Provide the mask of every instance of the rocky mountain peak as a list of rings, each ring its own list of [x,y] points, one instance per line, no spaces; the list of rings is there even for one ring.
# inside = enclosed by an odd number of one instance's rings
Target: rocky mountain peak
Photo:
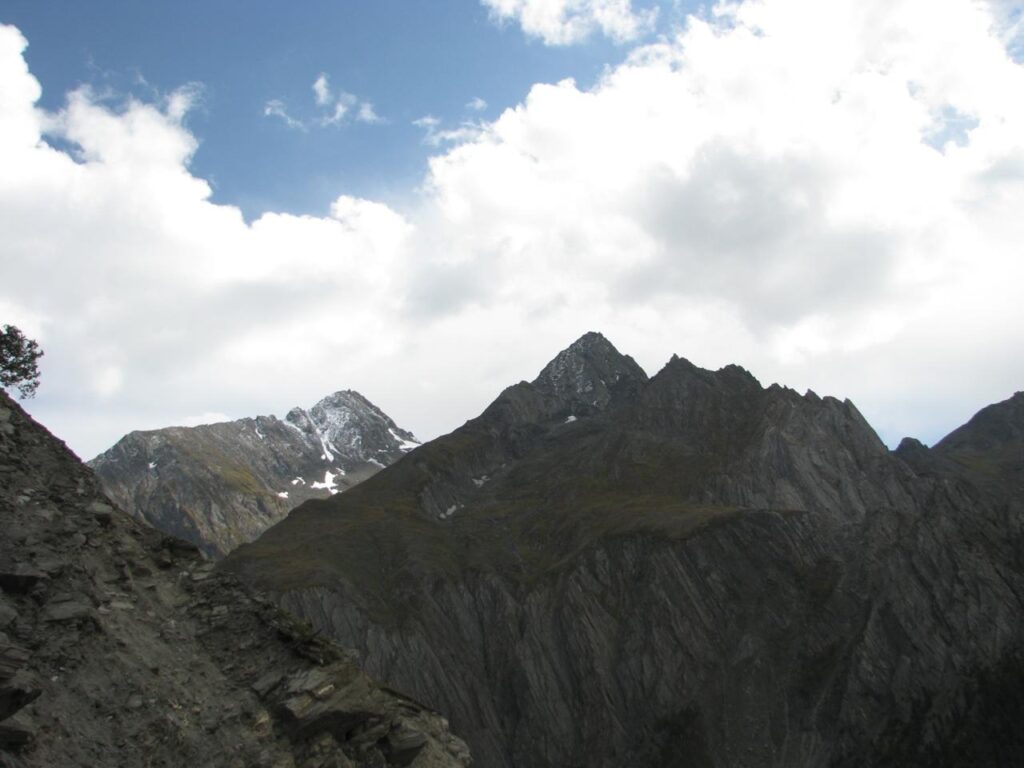
[[[325,397],[308,410],[296,407],[287,414],[286,421],[296,427],[321,447],[323,460],[331,462],[337,457],[348,461],[360,460],[381,463],[384,454],[410,450],[419,444],[411,432],[400,429],[392,419],[366,398],[354,390],[341,390]]]
[[[384,420],[389,420],[387,416],[375,405],[356,390],[340,390],[326,396],[316,403],[311,410],[348,415],[363,414],[376,416]]]
[[[657,375],[677,380],[692,379],[704,381],[710,386],[719,387],[736,386],[761,389],[760,383],[750,372],[741,366],[734,364],[729,364],[715,371],[702,368],[677,354],[674,354]]]
[[[411,433],[398,427],[385,413],[358,392],[343,389],[325,397],[308,409],[295,407],[282,420],[269,415],[189,428],[171,428],[130,434],[90,463],[103,481],[106,492],[124,508],[164,532],[190,540],[212,556],[218,556],[251,539],[284,516],[294,506],[310,498],[322,498],[346,490],[402,457],[419,444]]]
[[[716,372],[698,367],[687,359],[674,355],[669,361],[650,381],[637,405],[637,417],[650,422],[652,426],[669,426],[679,434],[697,436],[703,442],[713,435],[717,438],[726,432],[735,432],[754,421],[757,407],[765,392],[757,380],[740,366],[728,366]]]
[[[588,332],[559,354],[545,367],[532,384],[543,392],[565,402],[574,415],[583,415],[590,412],[604,410],[612,400],[623,393],[632,392],[648,380],[646,373],[630,356],[621,354],[601,333]]]

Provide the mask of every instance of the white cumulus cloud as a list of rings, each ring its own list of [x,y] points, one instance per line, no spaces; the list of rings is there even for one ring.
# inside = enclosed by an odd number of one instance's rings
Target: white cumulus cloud
[[[748,0],[690,20],[675,36],[636,49],[589,90],[568,81],[539,85],[496,119],[447,128],[435,117],[417,121],[435,148],[417,206],[403,211],[340,193],[326,217],[268,213],[248,225],[234,207],[211,203],[209,185],[188,169],[197,145],[173,99],[113,107],[80,88],[56,114],[37,107],[41,89],[22,58],[25,41],[15,28],[0,26],[0,310],[36,328],[45,345],[43,384],[32,409],[82,453],[94,453],[130,429],[160,426],[211,411],[236,417],[306,404],[339,387],[356,387],[423,438],[445,431],[478,412],[504,385],[533,375],[557,350],[588,329],[600,330],[653,373],[674,351],[708,367],[739,361],[762,379],[852,398],[891,443],[905,433],[935,440],[983,405],[1023,388],[1024,307],[1018,289],[1024,282],[1024,69],[1012,56],[1006,8],[964,0],[834,0]]]
[[[458,246],[445,253],[482,304],[507,300],[537,312],[608,318],[633,328],[633,348],[652,364],[675,349],[712,365],[742,358],[765,378],[847,394],[863,402],[890,439],[900,431],[932,436],[952,425],[948,413],[933,418],[935,402],[960,402],[958,416],[1022,387],[1024,366],[997,351],[1021,346],[1024,325],[1006,283],[1024,277],[1014,243],[1024,232],[1024,219],[1010,212],[1023,200],[1024,70],[1008,55],[999,17],[973,2],[801,2],[791,0],[719,4],[715,16],[691,19],[677,37],[638,49],[591,90],[581,90],[572,81],[534,86],[526,101],[431,162],[431,203]],[[721,318],[711,336],[692,315]],[[667,325],[682,335],[653,352]],[[912,405],[914,389],[931,393]]]

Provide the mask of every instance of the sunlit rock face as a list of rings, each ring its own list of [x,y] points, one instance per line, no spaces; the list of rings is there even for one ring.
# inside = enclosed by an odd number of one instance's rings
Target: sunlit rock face
[[[589,334],[554,359],[534,382],[510,386],[476,420],[419,448],[348,493],[304,504],[280,524],[226,558],[223,567],[254,583],[326,634],[356,648],[369,670],[446,714],[485,768],[560,766],[721,766],[1006,765],[1024,762],[1024,571],[1019,452],[1019,396],[999,406],[970,440],[948,439],[932,450],[912,441],[891,453],[850,402],[762,384],[737,365],[709,372],[676,357],[651,379],[598,334]]]
[[[372,475],[418,445],[412,434],[398,427],[387,415],[356,391],[339,391],[323,399],[309,409],[293,408],[283,420],[268,415],[196,427],[173,427],[152,431],[131,433],[89,463],[99,476],[107,493],[128,512],[159,529],[197,544],[208,556],[219,557],[253,538],[285,516],[289,510],[308,499],[326,497],[345,490]]]

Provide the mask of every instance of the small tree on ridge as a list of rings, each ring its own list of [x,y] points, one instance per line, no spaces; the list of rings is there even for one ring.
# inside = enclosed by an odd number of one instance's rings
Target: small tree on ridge
[[[26,337],[17,327],[5,324],[0,332],[0,384],[5,388],[16,387],[22,399],[33,397],[39,384],[39,374],[37,361],[44,354],[35,341]]]

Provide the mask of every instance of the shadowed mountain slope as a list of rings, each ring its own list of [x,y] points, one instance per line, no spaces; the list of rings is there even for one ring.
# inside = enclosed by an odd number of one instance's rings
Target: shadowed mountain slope
[[[887,450],[851,402],[762,385],[737,365],[709,372],[676,357],[651,379],[598,334],[588,334],[556,357],[534,382],[511,386],[475,420],[425,445],[345,495],[307,504],[225,561],[226,568],[253,582],[325,633],[357,648],[369,669],[448,714],[482,766],[720,766],[1003,765],[1024,760],[1024,742],[1015,723],[1024,715],[1024,543],[1018,506],[929,455],[928,467]],[[978,450],[1000,455],[1002,443]]]
[[[1006,498],[1015,500],[1018,504],[1024,501],[1024,392],[1019,392],[1007,400],[984,408],[968,422],[935,445],[933,451],[939,456],[960,466],[973,481]]]

